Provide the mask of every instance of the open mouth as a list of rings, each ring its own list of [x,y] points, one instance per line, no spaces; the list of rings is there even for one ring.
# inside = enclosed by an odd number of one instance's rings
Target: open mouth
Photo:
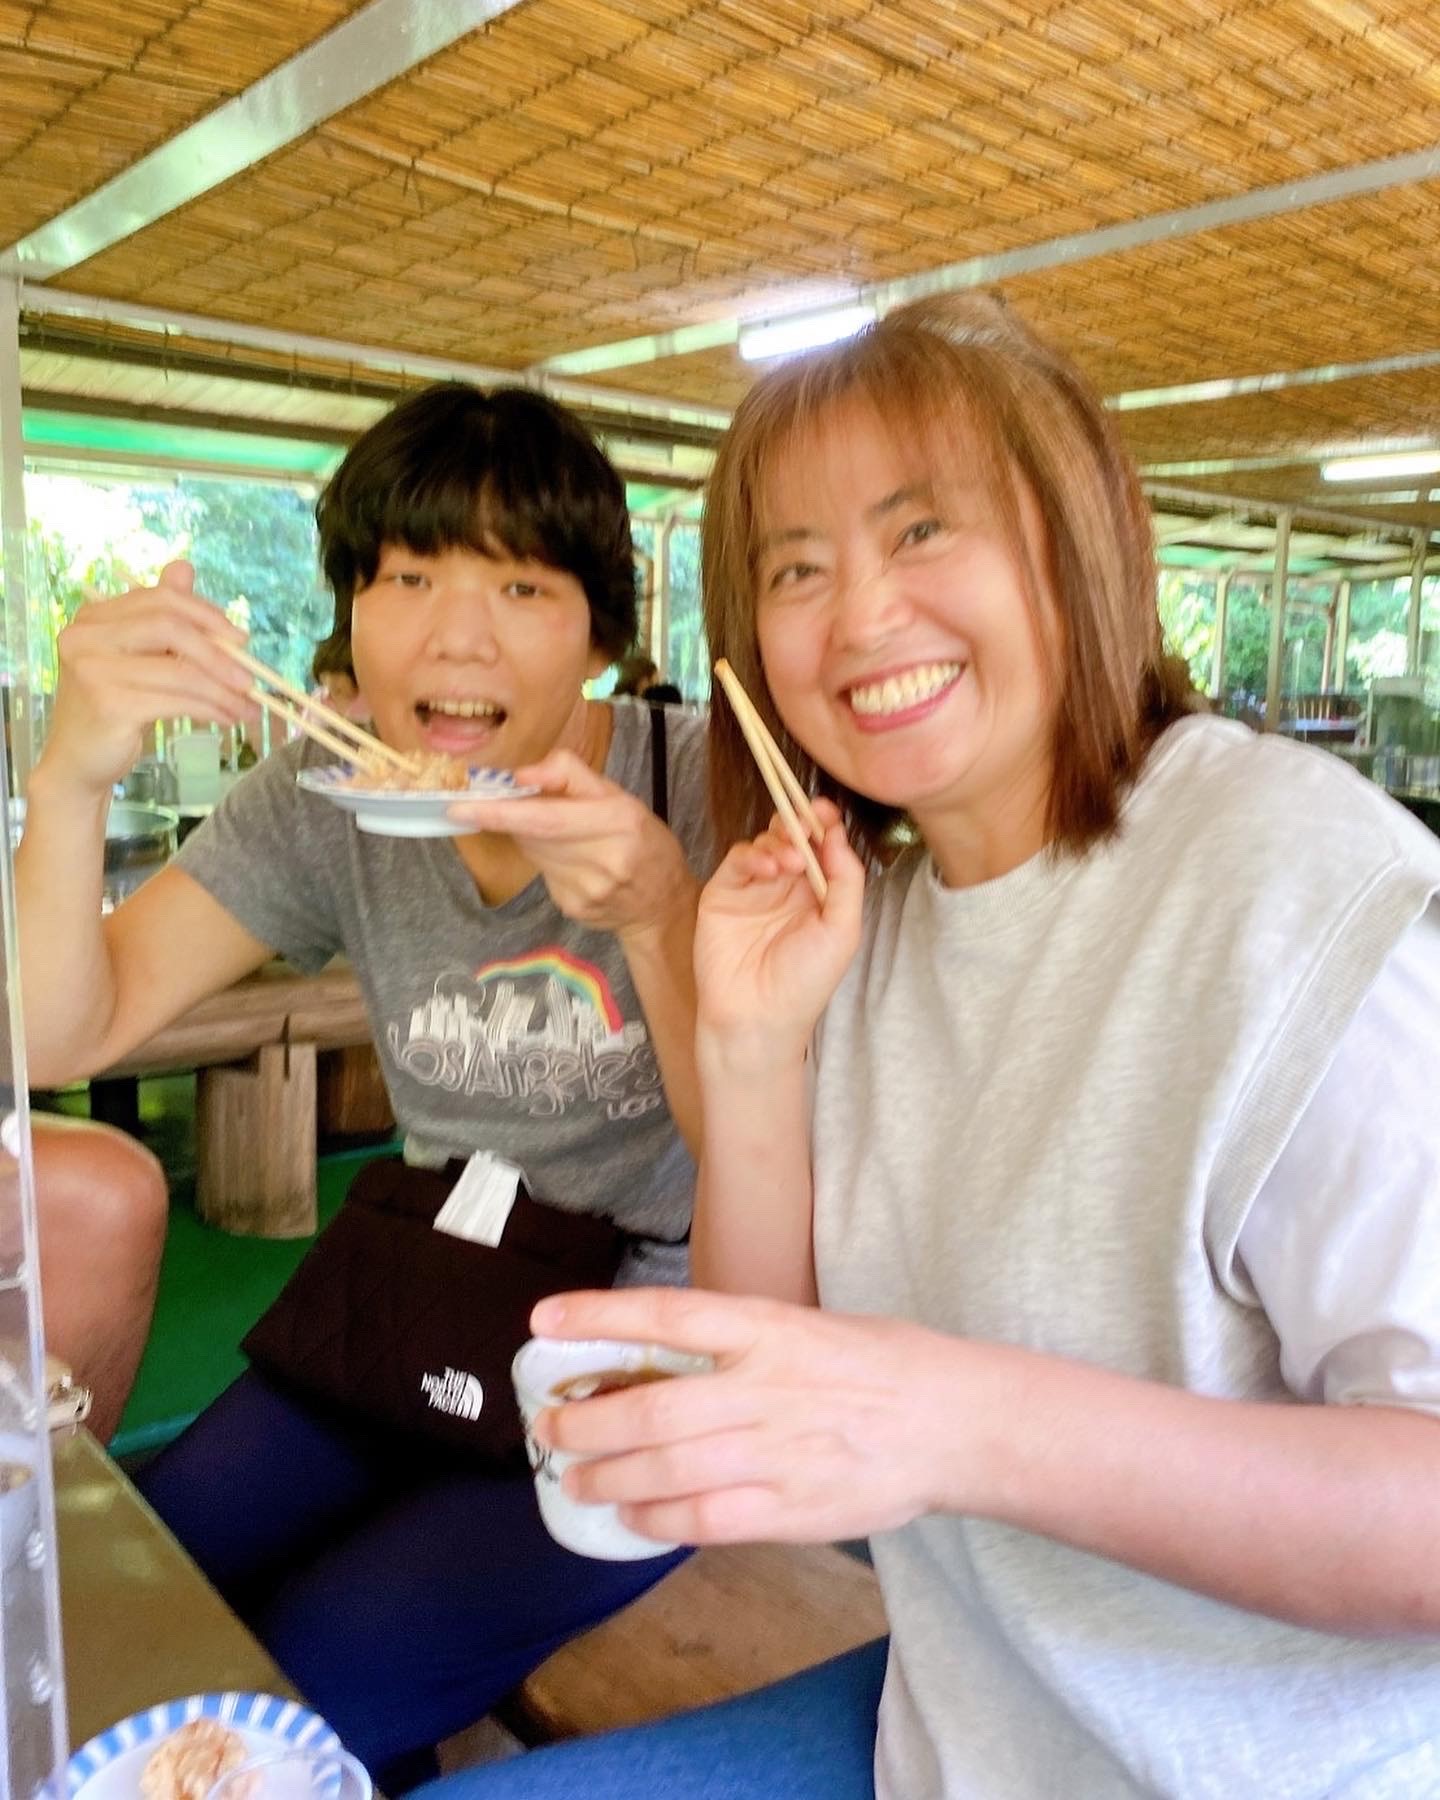
[[[415,706],[415,713],[422,727],[443,720],[469,723],[477,721],[483,724],[501,724],[507,716],[505,709],[494,702],[468,699],[437,699],[419,700]]]
[[[967,665],[960,662],[948,661],[923,664],[874,682],[857,684],[848,689],[846,697],[855,713],[865,718],[882,719],[910,712],[939,698],[961,678]]]
[[[488,760],[493,754],[492,745],[509,716],[506,707],[487,699],[436,697],[417,701],[414,710],[422,743],[429,751],[452,756]]]

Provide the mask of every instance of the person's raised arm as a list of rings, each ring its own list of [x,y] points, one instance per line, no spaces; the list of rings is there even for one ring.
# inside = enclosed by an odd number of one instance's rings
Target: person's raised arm
[[[637,1388],[542,1413],[534,1428],[539,1441],[593,1460],[565,1474],[567,1492],[586,1503],[620,1503],[626,1526],[661,1540],[694,1544],[754,1541],[826,1542],[895,1529],[926,1513],[980,1517],[1039,1534],[1225,1602],[1313,1629],[1359,1635],[1440,1635],[1440,1579],[1418,1550],[1440,1532],[1440,1420],[1393,1407],[1248,1403],[1217,1399],[1025,1349],[946,1336],[903,1320],[832,1313],[738,1296],[640,1288],[552,1297],[536,1306],[531,1328],[545,1336],[621,1338],[714,1355],[718,1373]]]
[[[106,820],[114,787],[136,760],[143,728],[158,717],[184,716],[227,724],[254,718],[246,675],[217,648],[216,635],[244,640],[218,609],[193,595],[193,572],[186,563],[171,563],[155,587],[87,604],[59,639],[61,676],[46,745],[27,787],[25,832],[15,862],[22,992],[31,1078],[41,1084],[73,1079],[106,1067],[195,1000],[262,962],[268,952],[186,876],[165,870],[106,921],[101,910]]]
[[[703,1148],[692,1232],[691,1274],[697,1286],[813,1304],[816,1296],[811,1235],[813,1208],[806,1059],[816,1023],[854,953],[859,935],[865,877],[831,806],[817,805],[828,831],[819,856],[829,887],[823,908],[812,897],[798,852],[778,828],[732,850],[702,894],[696,941],[698,1004],[697,1055],[702,1097]]]

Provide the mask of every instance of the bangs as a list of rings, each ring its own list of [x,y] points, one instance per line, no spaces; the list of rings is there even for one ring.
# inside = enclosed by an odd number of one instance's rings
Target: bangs
[[[1016,475],[1030,478],[1022,448],[1007,426],[1013,398],[987,363],[933,336],[903,339],[867,332],[841,355],[782,372],[764,407],[750,419],[735,461],[735,480],[746,501],[745,551],[751,600],[758,597],[761,550],[776,522],[766,512],[776,470],[814,467],[813,445],[834,433],[837,414],[859,409],[892,444],[898,466],[910,466],[940,501],[959,492],[973,492],[991,507],[1023,578],[1028,599],[1037,607],[1040,572],[1032,566],[1018,499]]]
[[[546,509],[533,491],[516,491],[512,478],[508,492],[495,474],[476,492],[467,469],[451,468],[429,472],[410,493],[395,489],[386,495],[366,539],[366,556],[358,571],[363,585],[373,578],[384,545],[399,543],[420,556],[435,556],[451,550],[468,550],[495,560],[532,561],[565,571],[573,566],[574,553],[558,509]]]
[[[466,408],[451,420],[443,444],[412,446],[394,470],[395,479],[371,490],[370,504],[356,509],[350,546],[358,588],[373,580],[385,544],[402,544],[421,556],[466,549],[491,558],[534,561],[581,577],[594,556],[591,520],[596,478],[608,476],[623,503],[620,481],[597,454],[583,493],[577,495],[567,445],[559,443],[547,411],[533,411],[522,421],[500,417],[491,409]]]

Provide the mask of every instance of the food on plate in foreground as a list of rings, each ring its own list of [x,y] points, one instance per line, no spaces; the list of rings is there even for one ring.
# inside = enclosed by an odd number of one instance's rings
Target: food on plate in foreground
[[[139,1784],[142,1800],[205,1800],[217,1782],[246,1762],[249,1752],[241,1734],[211,1718],[192,1720],[165,1738],[144,1765]],[[230,1784],[231,1800],[246,1800],[234,1791],[236,1784]]]

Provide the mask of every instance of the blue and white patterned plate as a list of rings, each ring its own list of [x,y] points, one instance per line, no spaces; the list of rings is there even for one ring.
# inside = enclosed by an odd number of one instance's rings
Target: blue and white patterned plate
[[[141,1771],[162,1740],[183,1725],[201,1717],[214,1719],[236,1730],[245,1741],[251,1757],[294,1747],[327,1752],[341,1748],[337,1735],[322,1718],[298,1702],[270,1695],[244,1692],[220,1692],[195,1695],[159,1704],[125,1719],[96,1736],[72,1754],[67,1767],[67,1800],[127,1800],[137,1800]]]
[[[359,828],[371,833],[402,836],[448,836],[465,834],[475,829],[448,817],[450,806],[467,799],[501,800],[528,797],[539,792],[538,788],[519,786],[510,770],[471,768],[469,787],[458,790],[428,791],[354,787],[354,769],[347,765],[330,765],[300,770],[296,783],[308,792],[320,795],[354,815]]]

